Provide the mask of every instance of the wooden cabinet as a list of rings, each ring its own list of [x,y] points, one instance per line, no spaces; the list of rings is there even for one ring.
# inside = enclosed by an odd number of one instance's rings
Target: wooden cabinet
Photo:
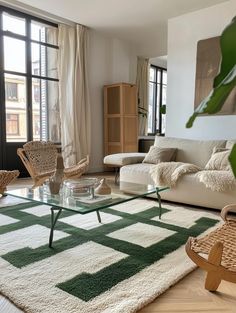
[[[105,155],[124,152],[138,152],[138,119],[137,96],[137,89],[135,85],[124,83],[120,83],[118,84],[108,85],[104,86],[104,125]]]

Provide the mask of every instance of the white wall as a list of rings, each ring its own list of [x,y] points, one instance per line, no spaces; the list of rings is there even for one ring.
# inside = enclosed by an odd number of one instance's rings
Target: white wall
[[[91,111],[92,133],[92,144],[91,159],[90,172],[97,172],[103,170],[104,142],[103,131],[103,86],[106,84],[110,84],[120,82],[127,82],[134,83],[136,78],[136,56],[134,52],[134,47],[123,41],[105,36],[101,33],[91,30],[90,33],[90,44],[89,49],[90,53],[88,62],[89,66],[89,85],[90,91]]]
[[[197,118],[194,125],[191,129],[186,129],[185,125],[189,117],[193,112],[194,104],[195,82],[196,58],[197,42],[202,39],[218,36],[235,15],[236,11],[236,1],[232,0],[227,2],[208,8],[174,18],[169,20],[168,25],[168,78],[167,101],[167,136],[202,139],[236,139],[236,116],[206,116]]]

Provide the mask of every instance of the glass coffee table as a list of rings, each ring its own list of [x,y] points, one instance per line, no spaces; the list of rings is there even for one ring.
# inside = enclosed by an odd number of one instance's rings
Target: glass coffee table
[[[106,208],[119,204],[130,201],[137,198],[147,197],[152,194],[156,194],[159,205],[159,219],[161,219],[162,211],[161,199],[160,192],[170,189],[167,187],[162,187],[158,188],[152,185],[145,185],[133,183],[124,182],[120,182],[119,185],[115,184],[109,184],[112,190],[111,195],[107,199],[93,203],[85,203],[73,197],[69,196],[62,190],[59,195],[51,195],[47,189],[44,186],[35,188],[36,189],[29,188],[25,188],[7,191],[5,194],[39,203],[51,206],[51,227],[49,239],[49,247],[52,247],[54,229],[58,219],[60,216],[63,210],[75,212],[79,214],[87,214],[96,211],[99,223],[101,223],[101,219],[99,211]]]

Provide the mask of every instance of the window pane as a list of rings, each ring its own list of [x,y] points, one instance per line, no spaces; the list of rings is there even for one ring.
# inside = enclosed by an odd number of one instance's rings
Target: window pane
[[[150,76],[149,80],[152,81],[156,80],[155,79],[155,69],[152,67],[150,67]]]
[[[160,86],[161,85],[157,84],[157,88],[156,103],[156,127],[157,129],[155,130],[160,130],[160,115],[159,117],[160,111]]]
[[[32,74],[41,76],[53,78],[57,78],[58,77],[57,66],[58,50],[53,48],[46,47],[39,44],[34,43],[33,42],[31,46],[32,52]]]
[[[149,83],[149,100],[148,117],[148,133],[153,133],[153,117],[154,101],[154,85],[153,83]]]
[[[157,72],[157,82],[160,83],[161,83],[161,70],[158,69]]]
[[[25,73],[26,71],[26,62],[25,47],[25,43],[24,41],[4,36],[4,69],[6,70]]]
[[[167,90],[167,86],[163,85],[162,88],[162,105],[166,105],[166,100]]]
[[[165,71],[163,71],[163,84],[167,84],[167,72]]]
[[[162,129],[161,133],[164,134],[165,134],[166,128],[166,115],[164,114],[162,114]]]
[[[38,79],[33,79],[32,82],[33,116],[33,139],[35,140],[39,139],[44,140],[51,140],[55,142],[60,142],[60,124],[58,92],[58,82],[49,81]]]
[[[19,135],[19,114],[8,114],[7,112],[6,117],[6,127],[8,134],[9,135],[13,136],[14,135]]]
[[[52,26],[40,23],[34,21],[34,22],[31,23],[31,38],[34,40],[40,41],[45,43],[49,43],[54,45],[58,45],[58,30],[56,27],[52,27]]]
[[[27,117],[26,104],[26,81],[24,77],[13,75],[5,74],[5,92],[6,114],[6,132],[7,142],[27,142],[27,126],[26,121]]]
[[[24,18],[20,18],[9,14],[5,12],[3,14],[3,29],[4,31],[8,31],[22,35],[26,35],[26,25],[25,20]]]

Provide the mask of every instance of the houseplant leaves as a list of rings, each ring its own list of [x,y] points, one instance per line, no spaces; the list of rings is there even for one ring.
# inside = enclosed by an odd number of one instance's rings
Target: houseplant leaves
[[[193,125],[193,123],[197,116],[203,114],[214,114],[220,111],[229,95],[236,85],[236,65],[234,65],[234,66],[228,74],[211,92],[200,104],[195,111],[188,121],[186,125],[187,128],[191,128]]]
[[[197,116],[203,114],[214,114],[220,111],[225,102],[229,95],[236,85],[236,17],[234,17],[232,21],[224,30],[221,36],[220,41],[220,45],[222,57],[219,74],[215,78],[213,84],[213,89],[207,97],[202,101],[188,121],[186,125],[187,128],[191,128]]]
[[[221,52],[222,56],[220,68],[219,73],[215,78],[213,84],[213,89],[210,93],[200,104],[189,119],[186,125],[187,128],[191,128],[197,116],[203,114],[214,114],[220,111],[229,95],[236,85],[236,15],[232,21],[224,30],[221,36],[220,41]],[[232,149],[229,157],[229,161],[233,172],[236,178],[236,143]]]

